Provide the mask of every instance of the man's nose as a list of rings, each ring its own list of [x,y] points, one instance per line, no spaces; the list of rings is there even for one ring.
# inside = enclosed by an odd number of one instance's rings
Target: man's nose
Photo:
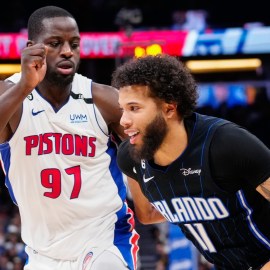
[[[124,127],[129,127],[131,124],[131,120],[127,113],[123,112],[123,113],[120,120],[120,125],[122,125]]]
[[[71,46],[67,43],[64,43],[63,47],[62,45],[61,55],[64,55],[66,57],[70,57],[74,54],[73,53]]]

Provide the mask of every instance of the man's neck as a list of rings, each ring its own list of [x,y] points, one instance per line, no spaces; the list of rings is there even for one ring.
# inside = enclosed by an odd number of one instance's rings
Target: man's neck
[[[188,138],[186,130],[183,121],[182,122],[178,122],[173,124],[174,125],[169,126],[169,130],[162,144],[155,154],[154,157],[154,162],[159,165],[164,166],[166,166],[170,164],[180,156],[186,148],[188,143]]]

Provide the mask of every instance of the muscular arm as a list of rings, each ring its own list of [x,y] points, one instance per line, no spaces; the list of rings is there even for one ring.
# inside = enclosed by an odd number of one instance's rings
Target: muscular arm
[[[42,44],[35,44],[37,45],[29,46],[22,50],[21,63],[21,69],[22,69],[20,81],[16,84],[11,83],[3,81],[0,84],[0,142],[3,142],[9,139],[12,134],[17,127],[19,122],[22,110],[22,102],[32,90],[44,77],[46,70],[46,65],[45,61],[46,53],[46,47]]]
[[[98,108],[106,122],[110,130],[112,131],[119,136],[120,140],[121,139],[128,137],[123,133],[123,128],[120,124],[120,119],[122,114],[118,103],[118,90],[110,86],[96,83],[93,82],[92,88],[93,94],[94,103]]]
[[[132,195],[133,200],[134,204],[136,217],[137,217],[139,221],[143,224],[149,224],[158,223],[166,221],[166,219],[161,215],[159,211],[157,211],[144,195],[142,192],[140,187],[137,181],[127,176],[129,188]]]
[[[14,125],[16,129],[16,121],[18,124],[19,115],[21,111],[21,105],[24,98],[25,98],[23,94],[22,94],[18,91],[17,86],[12,83],[3,81],[1,81],[0,84],[0,143],[4,142],[5,141],[11,136],[12,132],[12,128],[10,124],[10,123],[14,124]]]
[[[166,221],[166,220],[154,207],[148,200],[143,193],[139,184],[137,180],[137,174],[134,168],[134,163],[131,158],[129,154],[128,148],[129,142],[126,140],[119,146],[117,158],[117,162],[119,167],[123,173],[127,175],[128,183],[129,188],[131,193],[134,204],[136,217],[137,217],[139,221],[143,224],[147,224],[158,223]]]

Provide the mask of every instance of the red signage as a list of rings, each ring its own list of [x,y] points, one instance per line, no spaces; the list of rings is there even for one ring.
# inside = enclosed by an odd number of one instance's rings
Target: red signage
[[[149,46],[156,44],[160,45],[163,53],[167,53],[173,55],[182,55],[183,46],[188,32],[184,31],[158,30],[160,31],[135,31],[128,37],[125,32],[105,33],[81,33],[81,58],[109,58],[133,56],[136,47],[141,47],[145,49]],[[7,33],[9,34],[0,34],[0,59],[19,59],[21,50],[25,47],[27,40],[27,34]]]
[[[0,34],[0,58],[5,59],[16,59],[20,58],[20,53],[21,49],[25,47],[27,40],[27,36],[23,34],[18,34],[12,33],[10,34]]]
[[[154,48],[159,48],[155,52],[162,52],[172,55],[188,57],[200,56],[250,54],[270,53],[270,27],[261,27],[249,29],[239,28],[215,29],[208,29],[204,31],[161,30],[145,31],[134,31],[129,35],[124,32],[92,33],[81,33],[81,58],[106,58],[127,57],[134,56],[135,51],[141,54],[154,53]],[[21,50],[26,45],[27,39],[26,33],[19,34],[17,33],[10,33],[6,34],[0,34],[0,59],[19,59]]]

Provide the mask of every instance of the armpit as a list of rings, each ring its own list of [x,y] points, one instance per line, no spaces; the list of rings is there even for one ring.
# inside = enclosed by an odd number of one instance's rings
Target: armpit
[[[12,134],[13,134],[9,124],[8,124],[1,134],[0,135],[0,143],[3,143],[7,141],[11,138]]]

